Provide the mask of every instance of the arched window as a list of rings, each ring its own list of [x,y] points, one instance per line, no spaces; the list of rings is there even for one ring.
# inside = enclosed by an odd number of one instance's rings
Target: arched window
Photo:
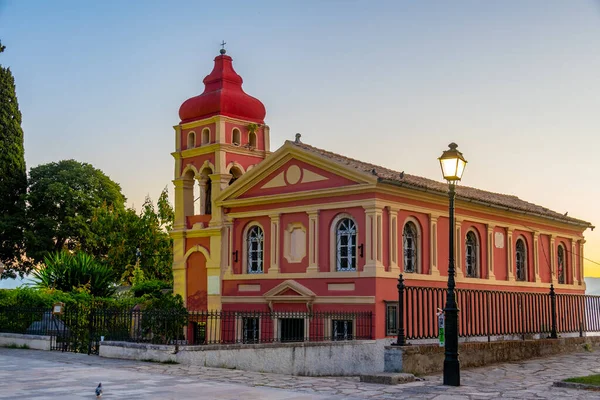
[[[252,132],[250,132],[249,135],[249,146],[253,148],[256,148],[257,139],[256,137],[256,133]]]
[[[558,247],[558,258],[557,267],[558,283],[563,284],[565,283],[565,255],[564,248],[561,243]]]
[[[205,145],[210,143],[210,131],[208,128],[204,128],[202,132],[202,145]]]
[[[516,243],[516,279],[519,281],[527,281],[527,248],[525,243],[523,239],[519,238]]]
[[[235,128],[234,128],[232,132],[232,143],[239,146],[241,143],[241,134],[239,129]]]
[[[475,278],[479,276],[479,247],[477,235],[473,231],[469,231],[466,236],[466,249],[465,253],[466,258],[465,262],[466,268],[466,276]]]
[[[356,253],[357,231],[355,222],[349,218],[343,218],[338,223],[336,227],[336,271],[356,271],[357,262],[356,261]]]
[[[404,272],[414,273],[418,272],[418,233],[416,225],[410,221],[404,225],[403,234],[404,267]]]
[[[254,225],[248,230],[246,239],[247,253],[247,272],[251,274],[263,273],[263,239],[264,237],[263,232],[260,226]]]
[[[195,147],[195,132],[192,131],[188,133],[187,144],[187,149],[190,149]]]

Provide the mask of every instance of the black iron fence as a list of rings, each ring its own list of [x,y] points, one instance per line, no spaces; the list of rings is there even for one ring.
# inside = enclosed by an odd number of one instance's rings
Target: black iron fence
[[[189,314],[190,330],[188,336],[192,344],[213,344],[295,342],[310,342],[373,339],[373,314],[369,312],[268,312],[246,311],[196,311]]]
[[[494,336],[520,336],[524,339],[537,335],[555,337],[560,333],[600,332],[600,296],[565,294],[556,294],[553,288],[547,293],[516,292],[466,289],[455,289],[456,297],[459,309],[459,337],[487,337],[489,341]],[[388,335],[399,335],[398,343],[409,340],[438,338],[439,332],[437,315],[443,310],[446,300],[446,288],[418,287],[406,286],[401,278],[398,287],[400,301],[386,301],[386,330]]]
[[[57,350],[97,354],[100,341],[122,341],[142,343],[183,345],[289,342],[311,342],[373,339],[373,316],[371,312],[277,312],[231,311],[199,311],[189,312],[182,310],[115,310],[80,308],[75,307],[55,315],[50,309],[0,308],[0,332],[52,336],[51,349]]]

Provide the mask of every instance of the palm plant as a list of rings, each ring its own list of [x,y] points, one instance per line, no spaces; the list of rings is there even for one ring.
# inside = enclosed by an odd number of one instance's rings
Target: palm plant
[[[63,250],[63,251],[47,255],[41,268],[32,273],[35,288],[46,288],[60,290],[66,292],[70,292],[74,290],[83,290],[88,291],[92,296],[103,297],[108,297],[114,294],[116,290],[115,284],[115,275],[109,267],[99,263],[91,256],[83,252],[72,254]]]

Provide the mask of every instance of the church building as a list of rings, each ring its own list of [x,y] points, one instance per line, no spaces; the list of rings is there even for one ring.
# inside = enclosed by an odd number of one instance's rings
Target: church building
[[[311,146],[298,134],[278,149],[271,151],[269,126],[265,122],[266,110],[261,101],[245,93],[242,87],[243,80],[234,70],[231,57],[223,50],[215,59],[212,72],[204,78],[205,92],[185,101],[179,109],[180,122],[175,126],[174,177],[175,224],[171,233],[174,243],[173,275],[175,292],[183,297],[189,310],[276,311],[370,311],[374,316],[374,338],[385,338],[386,301],[397,300],[397,278],[402,273],[408,286],[446,287],[449,250],[448,185],[443,182],[395,171]],[[459,185],[456,189],[456,211],[455,250],[458,288],[548,293],[551,284],[561,293],[583,294],[585,290],[583,263],[584,233],[591,224],[508,195],[489,192]]]

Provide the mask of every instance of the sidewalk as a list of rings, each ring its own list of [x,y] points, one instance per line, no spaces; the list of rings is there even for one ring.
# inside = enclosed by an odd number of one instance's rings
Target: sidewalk
[[[301,377],[192,366],[163,364],[107,359],[79,354],[6,349],[0,347],[0,399],[94,399],[93,390],[100,380],[105,387],[104,399],[240,399],[291,400],[320,399],[370,399],[381,400],[401,399],[470,400],[503,398],[514,399],[599,399],[600,393],[552,387],[553,381],[569,377],[600,373],[600,353],[580,353],[499,365],[462,371],[462,386],[457,388],[442,386],[440,375],[425,377],[425,381],[393,386],[360,383],[357,378],[321,378]]]

